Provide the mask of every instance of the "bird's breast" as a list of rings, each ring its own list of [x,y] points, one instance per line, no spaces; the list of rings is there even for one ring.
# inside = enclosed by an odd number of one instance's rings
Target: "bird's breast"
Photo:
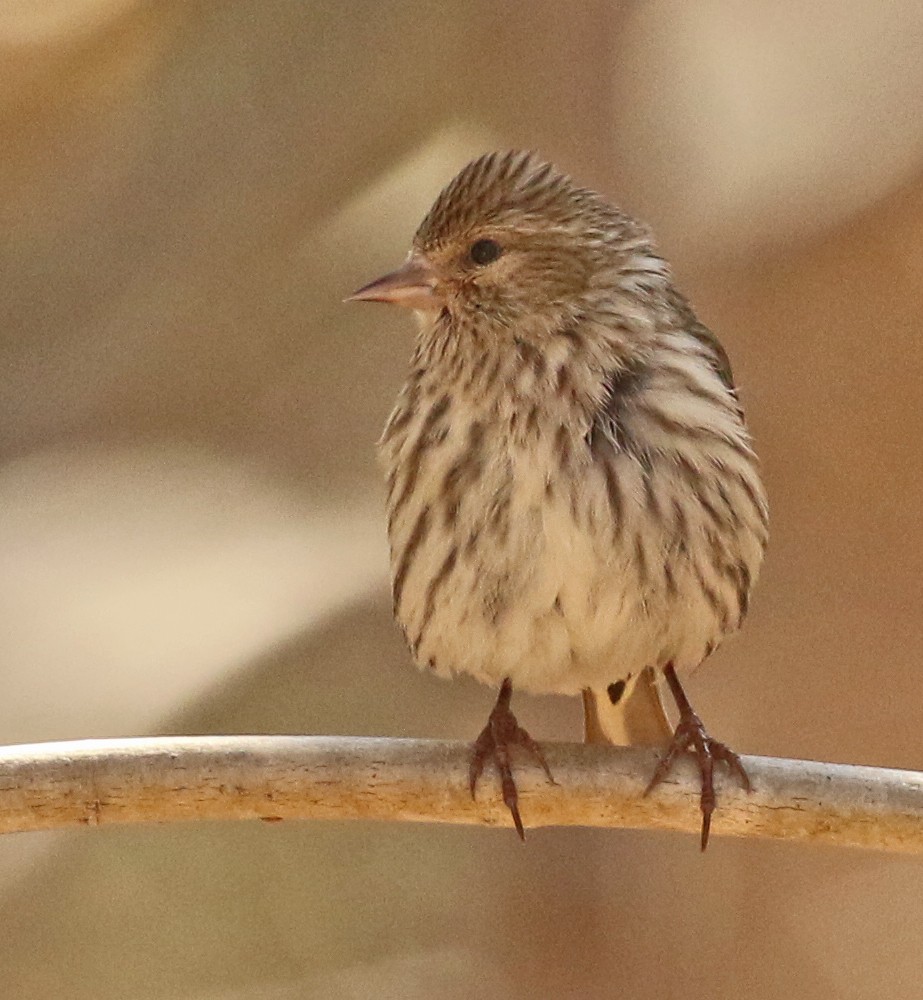
[[[440,673],[467,672],[491,683],[510,675],[519,687],[571,693],[671,660],[694,666],[741,619],[763,550],[752,499],[754,485],[732,461],[680,460],[662,444],[640,458],[609,440],[595,443],[581,415],[511,393],[502,404],[485,407],[477,398],[441,391],[436,384],[405,388],[382,438],[381,455],[387,474],[394,610],[419,663]],[[650,433],[663,431],[655,419]],[[633,432],[645,430],[641,419]]]

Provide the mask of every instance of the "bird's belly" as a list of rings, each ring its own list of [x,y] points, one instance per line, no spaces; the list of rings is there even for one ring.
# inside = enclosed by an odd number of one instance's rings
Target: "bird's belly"
[[[425,539],[417,544],[412,575],[408,575],[395,609],[418,663],[441,674],[468,673],[487,683],[496,683],[509,675],[517,687],[538,692],[575,693],[673,660],[680,668],[697,665],[727,629],[702,594],[691,559],[685,569],[680,561],[668,577],[662,569],[676,543],[669,529],[646,518],[640,490],[630,489],[634,472],[628,465],[620,472],[626,486],[620,524],[613,518],[601,472],[588,465],[575,491],[559,488],[553,467],[532,459],[495,477],[484,475],[449,516],[430,506]],[[415,513],[392,527],[392,549],[396,574],[423,514]]]

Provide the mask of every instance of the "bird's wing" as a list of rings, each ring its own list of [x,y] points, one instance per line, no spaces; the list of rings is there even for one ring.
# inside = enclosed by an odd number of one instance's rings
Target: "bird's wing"
[[[712,359],[712,366],[723,382],[732,392],[736,391],[730,360],[724,348],[717,337],[712,331],[699,321],[689,304],[681,294],[673,290],[673,304],[681,320],[682,324],[689,334],[707,349]]]
[[[633,678],[612,683],[605,690],[586,689],[583,693],[586,742],[622,745],[662,745],[672,739],[673,727],[663,705],[656,671],[650,666]],[[618,447],[632,449],[632,443],[624,432],[624,408],[633,393],[642,388],[644,381],[643,368],[614,372],[607,381],[606,398],[588,437],[591,447],[605,447],[604,439],[608,438]],[[674,290],[672,303],[684,327],[695,340],[707,350],[714,370],[731,392],[735,392],[732,369],[727,353],[716,336],[698,319],[685,299]],[[635,456],[643,463],[646,457],[640,453]]]
[[[606,689],[584,689],[585,742],[623,745],[662,745],[672,737],[672,728],[661,701],[655,670],[646,667],[640,674],[610,683]],[[606,396],[586,439],[592,452],[613,447],[631,452],[643,466],[649,458],[626,433],[626,407],[630,407],[632,396],[643,388],[645,380],[644,366],[640,365],[611,373],[606,381]]]
[[[713,367],[724,383],[732,392],[736,392],[730,361],[726,352],[718,339],[709,329],[697,321],[696,321],[688,327],[689,333],[710,350],[713,357]]]

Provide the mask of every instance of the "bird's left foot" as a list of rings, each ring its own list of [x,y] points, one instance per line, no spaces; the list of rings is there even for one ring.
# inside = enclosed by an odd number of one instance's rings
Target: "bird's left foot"
[[[680,712],[680,718],[667,750],[657,767],[644,793],[648,795],[668,774],[679,755],[688,751],[695,757],[701,777],[700,807],[702,812],[701,851],[705,850],[708,843],[712,815],[716,805],[716,797],[714,787],[714,762],[724,762],[732,774],[736,775],[748,793],[752,790],[751,782],[739,755],[724,744],[709,736],[701,720],[691,707],[676,676],[674,669],[671,665],[666,668],[665,673]]]
[[[520,839],[525,839],[523,826],[518,806],[518,793],[511,767],[510,750],[511,746],[520,746],[526,749],[542,767],[550,782],[555,783],[549,767],[540,746],[519,724],[510,707],[512,688],[511,682],[507,677],[502,684],[496,704],[489,717],[488,722],[476,740],[469,768],[469,785],[472,797],[475,797],[477,783],[488,760],[493,760],[500,776],[503,799],[511,813],[515,827]]]

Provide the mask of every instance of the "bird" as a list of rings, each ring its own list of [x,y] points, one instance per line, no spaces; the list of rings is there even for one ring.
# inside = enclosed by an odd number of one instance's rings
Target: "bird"
[[[393,611],[418,666],[443,677],[465,674],[499,688],[497,701],[473,748],[468,779],[472,797],[486,764],[494,764],[514,826],[525,839],[510,751],[520,746],[554,779],[539,744],[520,726],[511,708],[512,690],[583,696],[587,742],[657,746],[663,751],[644,794],[652,792],[681,756],[692,755],[701,774],[701,850],[706,848],[715,804],[714,765],[722,762],[749,791],[751,782],[738,754],[710,736],[689,702],[679,677],[697,668],[745,619],[768,539],[768,507],[759,467],[726,352],[680,291],[648,227],[530,150],[490,151],[469,163],[444,187],[417,230],[403,266],[360,288],[347,299],[400,305],[415,313],[417,331],[408,374],[377,445],[386,481]],[[674,699],[679,720],[673,725],[662,700],[664,681]]]

